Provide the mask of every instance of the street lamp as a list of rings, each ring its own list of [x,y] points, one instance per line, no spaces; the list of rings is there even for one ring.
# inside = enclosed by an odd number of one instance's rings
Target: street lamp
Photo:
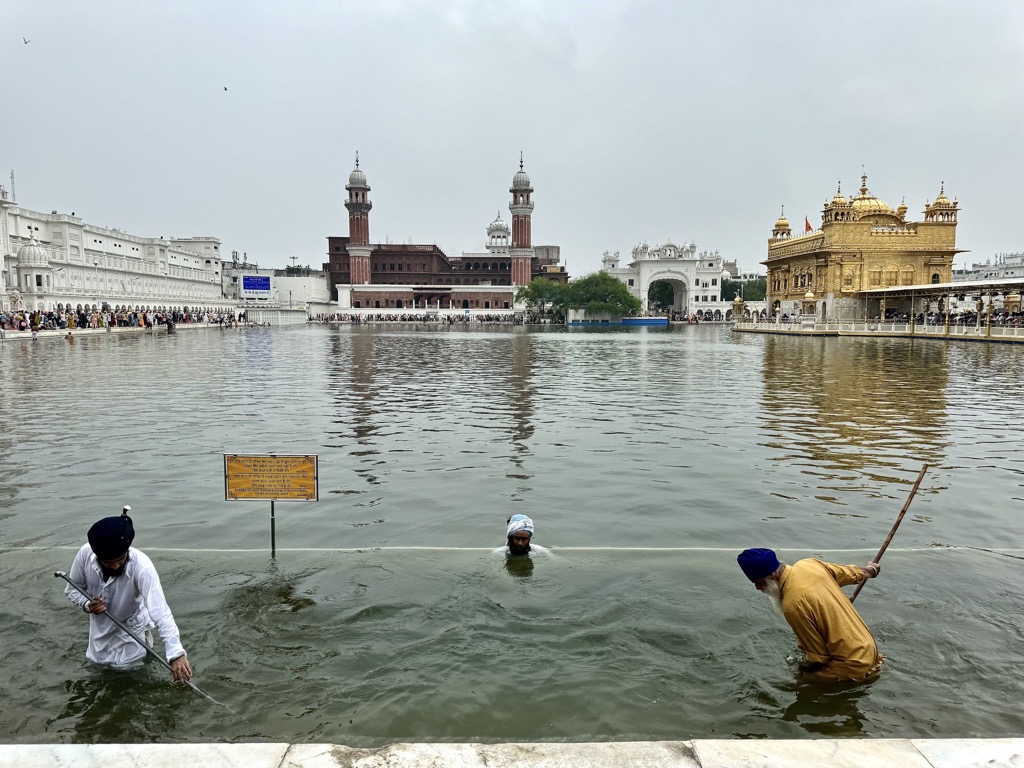
[[[99,264],[98,260],[94,260],[95,276],[96,285],[97,303],[99,302],[100,295],[100,291],[98,275],[98,264]]]

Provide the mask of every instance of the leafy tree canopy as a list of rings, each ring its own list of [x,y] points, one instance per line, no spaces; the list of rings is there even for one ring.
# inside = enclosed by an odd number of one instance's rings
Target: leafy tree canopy
[[[725,279],[722,282],[722,287],[721,296],[723,301],[731,301],[739,294],[745,301],[762,301],[765,299],[767,284],[767,278],[760,278],[760,279],[749,281],[740,281]]]
[[[543,314],[547,306],[558,307],[568,286],[541,277],[533,279],[529,285],[520,287],[515,296],[516,302],[524,302],[529,308],[534,309]]]
[[[560,304],[565,309],[584,309],[590,316],[606,313],[617,316],[626,316],[639,312],[642,307],[641,301],[630,293],[626,284],[603,271],[587,275],[569,283]]]

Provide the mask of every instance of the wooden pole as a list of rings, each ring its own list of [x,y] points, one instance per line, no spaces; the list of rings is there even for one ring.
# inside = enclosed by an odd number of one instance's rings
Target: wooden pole
[[[909,507],[928,469],[928,465],[924,464],[912,489],[897,519],[884,542],[872,562],[879,562],[893,538]],[[863,587],[867,582],[867,578],[859,584],[850,598],[852,604]]]

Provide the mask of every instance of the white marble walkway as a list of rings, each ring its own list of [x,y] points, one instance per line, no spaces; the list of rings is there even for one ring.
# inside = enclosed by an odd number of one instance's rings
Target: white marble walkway
[[[712,740],[600,743],[423,744],[397,744],[375,749],[357,749],[340,745],[283,743],[136,745],[0,745],[0,765],[22,768],[184,768],[192,766],[235,768],[694,768],[860,768],[1005,768],[1024,767],[1024,738],[1001,739],[890,739]]]

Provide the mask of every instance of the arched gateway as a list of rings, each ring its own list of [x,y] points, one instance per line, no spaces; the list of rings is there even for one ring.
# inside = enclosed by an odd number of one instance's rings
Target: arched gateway
[[[606,251],[602,259],[602,266],[605,272],[627,284],[631,293],[647,305],[649,290],[652,284],[658,281],[668,282],[673,288],[672,312],[691,314],[725,308],[721,306],[721,285],[724,274],[722,256],[716,251],[712,253],[705,251],[698,254],[696,244],[678,245],[670,241],[651,249],[645,242],[633,248],[631,262],[625,267],[619,267],[620,257],[618,251],[613,254]]]

